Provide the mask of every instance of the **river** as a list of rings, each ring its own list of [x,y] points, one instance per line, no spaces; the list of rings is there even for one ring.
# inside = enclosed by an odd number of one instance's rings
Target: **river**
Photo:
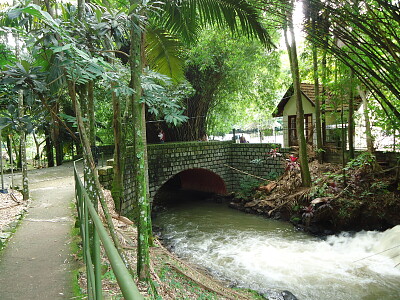
[[[154,224],[160,228],[165,242],[176,254],[195,264],[202,266],[218,278],[232,282],[235,286],[250,288],[264,293],[272,289],[291,291],[300,300],[318,300],[322,299],[337,300],[357,299],[370,300],[400,300],[400,265],[396,266],[400,261],[400,225],[385,232],[360,232],[355,234],[345,233],[325,238],[314,237],[297,230],[290,224],[240,212],[229,208],[224,204],[207,201],[188,201],[169,207],[155,216]],[[378,255],[374,254],[393,248]]]

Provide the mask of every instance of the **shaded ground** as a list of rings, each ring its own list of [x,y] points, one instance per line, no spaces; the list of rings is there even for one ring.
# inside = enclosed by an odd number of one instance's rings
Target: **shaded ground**
[[[8,242],[7,246],[0,255],[0,276],[1,300],[16,299],[68,299],[72,297],[72,277],[71,273],[73,260],[70,254],[70,231],[73,221],[70,204],[74,197],[73,168],[72,163],[68,163],[63,166],[29,171],[28,175],[30,182],[31,199],[24,219],[14,235]],[[20,175],[15,175],[15,184],[21,182]],[[6,187],[9,179],[7,175],[6,180]]]

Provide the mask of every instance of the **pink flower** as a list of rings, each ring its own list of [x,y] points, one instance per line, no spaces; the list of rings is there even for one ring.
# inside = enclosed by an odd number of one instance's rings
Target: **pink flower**
[[[278,148],[274,148],[276,149],[271,149],[268,154],[273,158],[275,158],[279,156],[282,156],[282,154],[278,152]]]

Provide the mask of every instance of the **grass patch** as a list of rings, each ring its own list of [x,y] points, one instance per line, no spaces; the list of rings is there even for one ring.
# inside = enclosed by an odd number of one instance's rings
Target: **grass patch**
[[[81,243],[80,230],[76,226],[71,228],[70,235],[71,240],[70,247],[71,252],[72,256],[75,260],[74,269],[71,270],[72,278],[71,277],[72,287],[72,291],[75,299],[86,299],[87,295],[83,292],[80,286],[79,280],[81,273],[80,269],[83,264],[83,255],[81,247]]]
[[[238,291],[241,292],[248,294],[250,299],[257,300],[263,300],[268,299],[258,292],[254,290],[245,288],[233,288],[233,289]]]
[[[175,299],[194,299],[201,300],[210,299],[208,300],[216,299],[220,299],[221,296],[213,292],[206,290],[200,286],[196,283],[185,276],[177,272],[169,266],[163,266],[159,272],[159,276],[160,280],[166,284],[170,290],[170,291],[175,297]]]
[[[71,277],[72,285],[72,289],[73,295],[75,299],[86,299],[86,294],[83,293],[79,284],[80,271],[78,270],[72,270],[72,279]]]

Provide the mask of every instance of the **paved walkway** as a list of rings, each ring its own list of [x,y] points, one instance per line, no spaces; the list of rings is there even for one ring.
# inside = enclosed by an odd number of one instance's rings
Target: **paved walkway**
[[[30,182],[31,202],[23,222],[9,242],[5,250],[0,256],[0,300],[19,300],[70,299],[72,295],[72,279],[73,259],[70,253],[70,232],[74,222],[73,213],[71,206],[74,196],[73,166],[70,162],[62,166],[30,171],[28,175]],[[18,174],[15,179],[16,183],[22,182]]]

